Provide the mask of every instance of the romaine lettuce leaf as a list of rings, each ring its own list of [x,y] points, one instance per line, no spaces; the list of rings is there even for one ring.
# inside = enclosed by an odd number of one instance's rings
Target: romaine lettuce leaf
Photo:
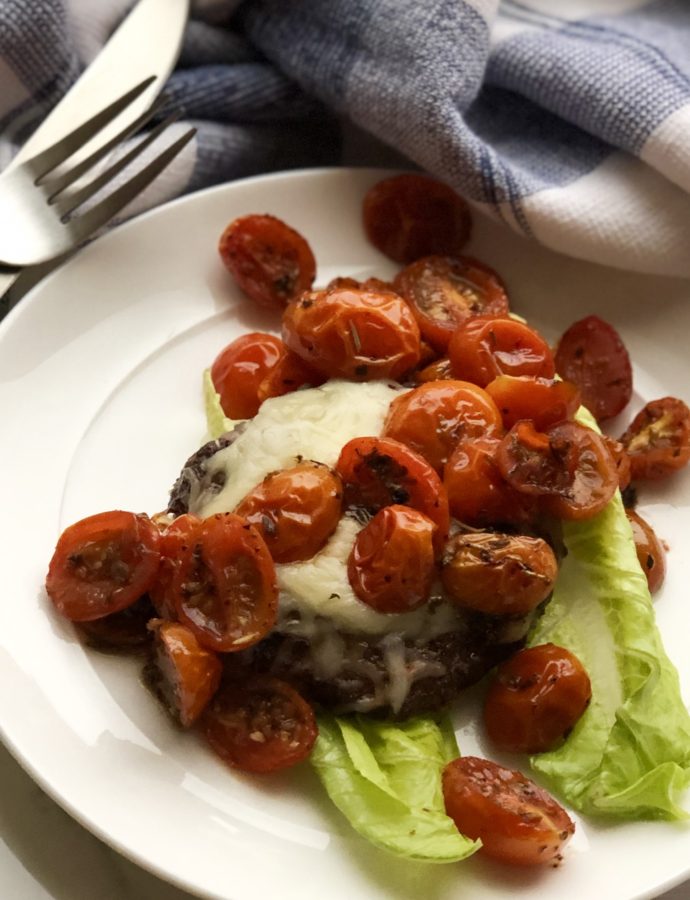
[[[605,509],[591,520],[563,523],[563,539],[569,553],[561,568],[554,595],[530,637],[531,646],[549,641],[568,648],[580,658],[592,681],[593,701],[566,742],[557,750],[531,757],[533,768],[548,778],[556,792],[580,812],[629,818],[685,818],[687,814],[678,804],[679,793],[690,784],[690,717],[682,699],[676,670],[666,655],[658,632],[646,579],[637,560],[631,529],[618,492]],[[580,410],[580,422],[597,428],[587,412]]]
[[[207,424],[209,438],[214,439],[232,429],[237,422],[226,417],[222,408],[220,401],[220,396],[216,391],[211,376],[210,370],[208,369],[203,372],[203,386],[204,402]]]
[[[354,718],[320,717],[319,736],[311,758],[311,762],[331,799],[358,832],[377,846],[404,857],[429,862],[451,862],[465,858],[477,850],[481,844],[462,836],[445,812],[441,786],[441,771],[446,763],[459,755],[454,733],[447,719],[438,721],[431,717],[422,717],[399,723]]]

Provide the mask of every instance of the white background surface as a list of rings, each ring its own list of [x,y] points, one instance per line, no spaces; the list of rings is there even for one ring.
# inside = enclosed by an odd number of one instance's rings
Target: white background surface
[[[69,900],[73,898],[133,900],[180,900],[188,895],[157,880],[103,845],[70,819],[31,782],[4,750],[0,753],[0,898]],[[543,283],[531,286],[532,291],[552,297],[552,307],[545,310],[545,321],[555,323],[561,303],[580,312],[607,311],[622,330],[633,327],[641,344],[663,332],[663,310],[678,310],[683,300],[690,302],[690,285],[676,281],[630,276],[570,261],[530,246],[491,223],[481,223],[471,250],[504,272],[501,262],[505,262],[510,287],[515,286],[517,312],[534,304],[526,289],[536,269]],[[282,210],[279,191],[275,198],[276,212],[302,229],[300,218],[305,212],[295,206]],[[632,844],[627,864],[645,871],[644,848]],[[91,259],[107,267],[108,256],[105,242]],[[151,799],[144,790],[138,798],[144,819],[150,808]],[[669,896],[676,900],[690,900],[690,887],[676,889]],[[638,316],[646,299],[654,310],[647,323]],[[179,228],[173,228],[166,239],[179,242]],[[655,371],[669,367],[668,358],[660,359]],[[157,246],[158,233],[150,235],[151,247]],[[112,785],[102,784],[103,789],[110,788],[110,799],[115,795]],[[216,285],[218,272],[214,269],[210,281]],[[137,283],[128,272],[128,287]],[[553,882],[554,897],[559,893],[557,882]],[[133,826],[139,811],[132,809]],[[5,685],[6,697],[11,693],[11,685]],[[94,292],[95,302],[105,299]],[[207,265],[203,255],[198,265]],[[216,202],[213,215],[220,214]],[[198,236],[188,235],[192,244]],[[628,310],[634,313],[630,322]]]

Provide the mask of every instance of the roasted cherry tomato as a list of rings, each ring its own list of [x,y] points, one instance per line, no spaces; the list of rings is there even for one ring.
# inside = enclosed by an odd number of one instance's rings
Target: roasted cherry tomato
[[[362,381],[388,377],[398,378],[413,368],[420,359],[420,339],[418,326],[406,303],[396,293],[361,289],[345,288],[304,294],[287,307],[283,316],[283,338],[287,346],[311,365],[328,377],[343,377]]]
[[[246,295],[260,305],[281,308],[302,292],[311,288],[315,277],[316,265],[312,251],[303,236],[280,220],[270,215],[249,215],[236,219],[228,225],[221,236],[218,249],[223,263]]]
[[[631,524],[637,554],[640,565],[647,578],[650,593],[655,593],[662,586],[665,576],[665,552],[662,544],[659,540],[649,523],[633,510],[627,509],[626,514]]]
[[[207,708],[202,719],[202,730],[214,751],[227,763],[234,768],[253,773],[268,773],[292,767],[309,756],[318,733],[315,717],[310,705],[289,685],[275,678],[254,676],[237,684],[229,683],[219,690]]]
[[[614,463],[617,472],[619,487],[622,492],[629,486],[631,479],[631,463],[630,458],[622,443],[613,439],[606,435],[602,435],[604,441]]]
[[[110,511],[90,516],[68,527],[61,535],[50,563],[46,583],[46,590],[58,612],[73,621],[88,621],[101,618],[130,606],[149,590],[156,578],[160,562],[158,529],[147,516],[124,511]]]
[[[687,464],[690,459],[690,410],[684,402],[675,398],[668,397],[649,402],[637,415],[621,439],[622,443],[630,458],[632,479],[658,479],[666,477]]]
[[[348,578],[354,592],[362,602],[382,613],[402,613],[415,609],[427,602],[434,577],[434,535],[437,526],[426,516],[410,507],[395,505],[385,507],[376,514],[357,536],[348,560]]]
[[[464,757],[453,760],[445,767],[442,778],[443,792],[446,810],[462,834],[482,841],[481,853],[501,862],[521,866],[544,865],[556,865],[562,861],[561,849],[575,831],[575,825],[563,808],[544,790],[517,771],[508,769],[488,760],[475,757]]]
[[[371,437],[354,438],[343,447],[336,465],[336,470],[344,481],[345,506],[362,508],[373,514],[384,507],[399,504],[414,508],[432,520],[437,526],[437,548],[444,541],[449,529],[449,513],[446,492],[438,475],[425,459],[405,445],[391,439]]]
[[[583,403],[599,421],[615,416],[626,406],[632,395],[632,368],[628,353],[617,331],[609,324],[595,315],[591,315],[571,325],[561,337],[555,353],[556,370],[564,378],[574,383],[580,390]]]
[[[451,600],[464,608],[492,615],[524,615],[536,607],[550,595],[558,572],[558,565],[552,549],[544,540],[534,537],[509,535],[490,532],[458,533],[448,541],[442,559],[441,579],[446,592]]]
[[[464,524],[478,527],[497,524],[526,524],[535,519],[537,511],[534,500],[513,490],[502,477],[496,463],[496,452],[501,440],[496,437],[462,439],[458,444],[444,467],[443,481],[446,488],[451,515]]]
[[[365,231],[372,244],[385,255],[396,262],[407,263],[430,254],[454,254],[460,251],[469,238],[472,220],[469,208],[465,201],[448,186],[427,176],[412,173],[394,176],[377,183],[365,195],[363,206],[363,218]]]
[[[394,287],[410,304],[419,324],[422,336],[441,353],[446,352],[455,329],[468,318],[482,314],[501,315],[507,314],[509,306],[505,289],[497,274],[481,263],[468,257],[429,256],[412,263],[400,272],[394,280]]]
[[[454,331],[448,349],[452,370],[456,377],[484,387],[500,375],[552,378],[555,373],[554,360],[548,344],[540,334],[522,322],[510,318],[485,315],[467,319]]]
[[[465,438],[476,438],[502,433],[502,422],[500,413],[494,402],[483,390],[472,384],[455,380],[445,380],[423,384],[398,397],[391,403],[384,427],[384,435],[407,445],[422,456],[440,472],[459,441]]]
[[[156,580],[149,590],[148,595],[159,617],[163,619],[176,619],[175,601],[173,591],[173,580],[175,571],[179,568],[181,557],[193,540],[195,531],[201,526],[201,520],[192,514],[184,514],[177,517],[166,527],[161,531],[160,544],[161,561]]]
[[[113,613],[99,619],[79,623],[79,629],[89,646],[104,652],[137,652],[148,646],[152,636],[147,626],[149,622],[157,614],[147,594],[133,604],[118,612]]]
[[[429,364],[415,373],[415,381],[420,384],[433,381],[448,380],[455,380],[451,370],[450,361],[448,358],[441,358]]]
[[[222,665],[218,656],[200,645],[192,631],[184,625],[169,621],[157,621],[154,626],[154,653],[151,667],[147,671],[147,678],[173,716],[184,727],[189,727],[196,722],[218,688],[222,672]]]
[[[340,477],[326,465],[311,461],[303,461],[288,469],[270,473],[263,481],[247,494],[234,511],[253,525],[263,537],[275,563],[286,563],[309,559],[321,550],[336,528],[341,514],[343,487]]]
[[[327,283],[325,290],[327,291],[345,289],[362,289],[374,291],[395,292],[392,282],[388,282],[375,277],[368,278],[363,281],[347,276],[337,276]]]
[[[538,430],[543,430],[550,426],[573,417],[580,405],[580,393],[576,386],[570,382],[532,376],[520,376],[500,375],[486,385],[485,390],[492,398],[501,412],[504,426],[509,430],[519,419],[531,419]]]
[[[555,516],[565,519],[583,519],[592,517],[606,506],[618,487],[618,476],[615,464],[602,438],[592,430],[574,422],[565,422],[552,427],[543,433],[536,431],[530,421],[519,421],[506,436],[497,450],[497,462],[502,475],[516,490],[534,496],[540,496],[546,509]]]
[[[222,512],[205,519],[193,535],[194,539],[182,553],[179,566],[174,573],[172,590],[178,619],[192,630],[201,644],[207,649],[223,652],[242,650],[260,641],[275,624],[277,612],[277,591],[274,564],[264,540],[256,529],[240,516]]]
[[[495,745],[504,751],[524,753],[539,753],[554,749],[567,737],[588,706],[592,693],[590,679],[579,659],[567,650],[550,643],[546,643],[520,651],[500,665],[487,694],[484,709],[484,719],[488,735]]]
[[[220,397],[221,405],[226,416],[235,419],[253,418],[263,401],[269,397],[280,396],[307,384],[319,384],[322,379],[299,357],[288,349],[280,338],[265,333],[249,333],[241,336],[224,348],[215,359],[211,369],[211,380]]]

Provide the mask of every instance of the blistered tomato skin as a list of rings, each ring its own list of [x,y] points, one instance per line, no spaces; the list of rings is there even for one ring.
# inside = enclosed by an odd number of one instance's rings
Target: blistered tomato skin
[[[527,375],[534,377],[552,379],[555,373],[554,360],[549,346],[540,334],[525,324],[510,318],[484,315],[465,320],[453,333],[448,348],[452,370],[456,377],[484,387],[500,375],[520,376]]]
[[[579,390],[570,382],[541,377],[500,375],[486,385],[486,391],[492,398],[501,412],[505,428],[509,429],[520,419],[531,419],[538,430],[543,430],[562,421],[573,418],[581,403]]]
[[[555,353],[556,368],[560,376],[576,384],[582,395],[582,402],[599,422],[612,417],[624,410],[632,395],[632,367],[628,353],[618,333],[610,323],[592,315],[572,324],[561,337]]]
[[[497,451],[497,463],[502,476],[516,491],[539,498],[546,511],[559,518],[574,520],[591,518],[604,508],[618,488],[618,473],[613,459],[602,437],[590,429],[575,422],[563,422],[539,433],[528,419],[516,423],[503,439]]]
[[[540,753],[555,749],[566,739],[589,705],[592,693],[590,679],[578,658],[564,648],[548,643],[522,650],[500,665],[486,697],[484,709],[484,721],[490,739],[501,750],[519,753]]]
[[[455,380],[445,380],[425,383],[392,401],[384,426],[383,435],[407,445],[426,459],[438,472],[442,472],[444,466],[458,443],[464,439],[482,438],[502,433],[503,427],[500,413],[493,400],[480,388],[472,384]]]
[[[625,433],[620,439],[630,458],[632,480],[643,479],[656,480],[664,478],[685,466],[690,459],[690,410],[684,402],[676,398],[666,397],[649,403],[638,413]]]
[[[420,358],[420,339],[419,328],[406,303],[395,293],[362,289],[344,288],[307,293],[289,305],[284,312],[282,334],[286,345],[309,364],[328,377],[365,381],[382,378],[400,378],[416,366]]]
[[[558,865],[562,860],[562,849],[575,831],[575,825],[563,808],[544,790],[518,772],[478,757],[463,757],[452,761],[443,770],[442,783],[446,812],[454,821],[459,831],[471,839],[482,841],[481,854],[501,862],[519,866]]]
[[[665,552],[662,544],[651,526],[635,511],[628,509],[626,514],[631,524],[637,556],[641,567],[646,576],[650,593],[654,593],[659,590],[663,583],[666,569]]]
[[[401,271],[394,280],[394,287],[409,303],[419,324],[423,338],[427,341],[440,353],[446,353],[452,336],[456,328],[469,318],[484,314],[502,316],[508,314],[509,304],[505,288],[497,274],[478,261],[468,257],[429,256],[418,260]]]
[[[455,380],[451,370],[450,362],[448,358],[442,358],[429,364],[415,373],[415,382],[421,384],[433,381],[446,380]]]
[[[162,619],[174,620],[176,616],[173,586],[174,574],[179,568],[183,554],[194,539],[194,534],[201,525],[201,520],[192,514],[184,514],[177,517],[161,532],[160,543],[161,562],[155,582],[149,589],[148,593],[151,601],[158,615]]]
[[[232,652],[246,649],[261,640],[274,626],[277,615],[278,596],[274,563],[264,540],[255,528],[243,518],[230,513],[222,513],[205,518],[181,554],[179,567],[174,572],[171,591],[178,620],[189,627],[204,648],[220,652]]]
[[[309,559],[322,549],[336,528],[341,515],[343,488],[340,476],[322,463],[303,461],[288,469],[271,473],[240,502],[235,512],[256,527],[261,534],[275,562],[286,563]]]
[[[365,231],[370,242],[387,257],[399,263],[407,263],[431,254],[457,254],[469,239],[471,228],[471,215],[468,205],[448,186],[427,176],[411,173],[391,177],[375,184],[366,194],[363,205],[363,219]]]
[[[58,541],[50,563],[46,583],[46,590],[57,611],[72,621],[78,622],[96,620],[120,611],[133,604],[146,593],[155,581],[160,563],[159,532],[148,516],[120,510],[96,514],[81,520],[65,529]]]
[[[440,550],[449,530],[450,519],[446,491],[438,475],[425,459],[404,444],[388,438],[363,437],[351,439],[342,449],[335,468],[344,483],[344,505],[349,508],[360,508],[374,514],[384,507],[399,504],[414,508],[432,520],[437,528],[434,538],[436,549]]]
[[[222,672],[222,665],[217,655],[201,646],[190,629],[176,622],[158,620],[154,627],[154,659],[155,673],[152,677],[155,687],[171,713],[185,729],[192,726],[200,716],[219,686]]]
[[[434,536],[437,527],[431,520],[415,509],[399,505],[382,508],[357,536],[348,561],[348,578],[353,591],[361,601],[382,613],[403,613],[417,608],[428,601],[434,575]]]
[[[312,251],[303,236],[280,220],[270,215],[248,215],[231,221],[221,236],[218,248],[221,259],[244,293],[259,305],[268,307],[281,308],[302,292],[311,288],[315,277],[316,265]]]
[[[533,537],[486,532],[459,533],[448,541],[442,558],[441,581],[450,600],[463,608],[491,615],[525,615],[534,609],[551,594],[558,572],[558,564],[552,549],[543,539]]]
[[[238,684],[228,683],[218,691],[204,713],[201,723],[202,731],[213,750],[232,768],[258,774],[265,774],[292,767],[309,756],[318,735],[317,723],[311,706],[288,684],[276,678],[253,676]]]

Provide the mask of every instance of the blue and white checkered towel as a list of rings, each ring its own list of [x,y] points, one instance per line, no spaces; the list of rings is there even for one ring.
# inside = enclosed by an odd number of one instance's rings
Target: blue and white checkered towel
[[[160,185],[152,187],[145,200],[149,205],[185,191],[263,171],[340,162],[336,117],[349,121],[454,186],[479,208],[523,234],[569,255],[636,270],[690,276],[690,0],[560,0],[400,0],[197,0],[178,68],[169,81],[170,103],[199,127],[198,137]],[[106,40],[132,0],[0,0],[0,167]]]

